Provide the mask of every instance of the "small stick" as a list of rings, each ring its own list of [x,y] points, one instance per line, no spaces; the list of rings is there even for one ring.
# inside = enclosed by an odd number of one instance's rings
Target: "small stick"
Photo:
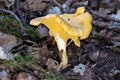
[[[16,0],[15,4],[16,3],[15,5],[17,13],[21,21],[21,22],[25,23],[25,20],[23,16],[22,17],[22,13],[20,9],[20,0]]]
[[[55,0],[52,1],[61,9],[62,9],[61,3],[60,5],[56,0]]]

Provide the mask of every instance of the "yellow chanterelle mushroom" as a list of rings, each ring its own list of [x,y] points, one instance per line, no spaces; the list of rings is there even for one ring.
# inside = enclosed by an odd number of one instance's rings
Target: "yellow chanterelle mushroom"
[[[61,65],[62,69],[66,67],[68,64],[68,60],[66,52],[66,48],[68,39],[72,39],[70,40],[74,42],[76,46],[80,47],[80,40],[86,39],[89,35],[92,29],[92,25],[91,24],[92,20],[92,16],[89,14],[91,13],[85,12],[85,8],[83,7],[79,7],[74,14],[60,14],[62,15],[49,14],[43,17],[39,17],[31,20],[30,23],[31,25],[38,26],[40,24],[44,24],[47,28],[48,26],[49,32],[49,34],[54,37],[55,40],[57,44],[59,51],[61,51],[62,49],[63,53],[61,55]]]

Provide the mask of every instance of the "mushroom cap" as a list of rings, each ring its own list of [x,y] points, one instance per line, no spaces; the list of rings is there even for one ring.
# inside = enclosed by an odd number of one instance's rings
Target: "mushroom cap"
[[[67,44],[67,40],[70,39],[73,41],[74,41],[75,45],[79,46],[80,45],[80,41],[78,40],[85,39],[89,36],[89,35],[92,29],[91,20],[92,22],[92,16],[87,12],[84,13],[85,9],[84,7],[79,7],[74,14],[62,14],[58,16],[58,15],[53,14],[49,14],[43,17],[39,17],[31,20],[30,23],[31,25],[38,26],[39,24],[43,24],[51,31],[49,32],[51,36],[55,36],[56,33],[59,34],[60,38],[62,38]]]
[[[85,7],[78,7],[75,13],[77,15],[83,14],[85,11]]]

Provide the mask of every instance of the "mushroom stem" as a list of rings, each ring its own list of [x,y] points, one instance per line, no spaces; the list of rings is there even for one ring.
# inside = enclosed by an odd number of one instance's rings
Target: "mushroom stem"
[[[63,70],[65,68],[68,66],[68,60],[66,52],[63,52],[61,56],[61,62],[60,64]]]
[[[58,47],[59,51],[63,51],[62,52],[60,55],[61,62],[60,65],[62,69],[66,68],[68,64],[68,60],[66,52],[66,40],[65,42],[62,38],[61,39],[57,33],[56,33],[54,37]]]

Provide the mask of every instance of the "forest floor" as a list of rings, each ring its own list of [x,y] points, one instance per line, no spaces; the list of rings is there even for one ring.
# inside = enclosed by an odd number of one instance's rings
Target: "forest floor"
[[[0,80],[120,80],[120,0],[0,0]],[[77,8],[82,6],[86,7],[85,8],[85,11],[90,13],[91,14],[93,19],[92,22],[92,31],[90,35],[87,39],[83,40],[81,40],[81,47],[77,47],[73,42],[65,49],[67,49],[68,63],[70,64],[67,68],[59,70],[56,69],[58,65],[60,62],[59,52],[55,41],[53,37],[49,36],[49,34],[48,29],[44,26],[46,25],[39,25],[38,27],[32,26],[30,24],[30,20],[34,18],[44,16],[48,14],[55,14],[59,15],[61,14],[68,13],[66,14],[74,13]]]

